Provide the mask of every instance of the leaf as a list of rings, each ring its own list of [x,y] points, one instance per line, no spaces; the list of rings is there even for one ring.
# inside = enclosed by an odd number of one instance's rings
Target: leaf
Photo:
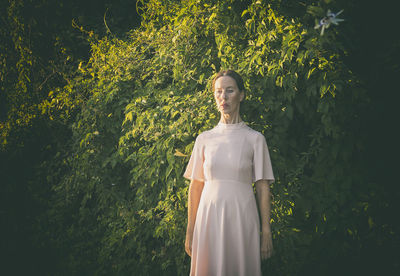
[[[177,149],[175,149],[175,151],[174,155],[177,156],[182,157],[186,157],[189,155],[186,155],[181,152]]]

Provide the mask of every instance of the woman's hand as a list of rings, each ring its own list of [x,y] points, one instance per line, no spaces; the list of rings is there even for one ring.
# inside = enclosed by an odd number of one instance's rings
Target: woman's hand
[[[271,257],[273,250],[271,229],[270,226],[270,184],[268,180],[259,180],[255,183],[256,187],[257,201],[260,212],[261,218],[261,228],[262,232],[261,239],[261,257],[263,261]]]
[[[187,229],[185,243],[185,250],[187,254],[191,257],[192,247],[193,231],[190,231],[190,229]]]
[[[191,256],[192,250],[192,244],[193,234],[196,217],[197,211],[201,196],[204,185],[204,181],[194,180],[192,180],[189,187],[188,202],[188,224],[186,233],[185,248],[186,253],[190,256]]]
[[[261,256],[262,260],[266,260],[266,259],[270,258],[273,252],[272,236],[271,231],[269,226],[264,229],[263,229],[261,237]]]

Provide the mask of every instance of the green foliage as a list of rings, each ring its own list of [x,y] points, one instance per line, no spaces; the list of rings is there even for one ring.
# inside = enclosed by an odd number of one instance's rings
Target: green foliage
[[[54,155],[37,166],[36,184],[45,183],[52,191],[44,190],[40,197],[47,209],[34,225],[38,247],[59,252],[49,274],[150,275],[188,275],[190,260],[184,251],[188,182],[182,176],[197,134],[214,126],[219,118],[209,84],[214,74],[222,69],[233,68],[245,78],[246,99],[241,108],[241,116],[251,127],[265,134],[270,151],[276,181],[272,187],[273,198],[271,218],[275,255],[262,265],[265,275],[303,275],[357,274],[361,263],[360,256],[373,235],[380,234],[379,242],[386,243],[395,236],[396,230],[390,225],[378,225],[376,189],[366,173],[366,152],[361,119],[369,100],[362,82],[346,63],[348,48],[338,28],[330,28],[322,37],[314,28],[314,19],[323,16],[327,8],[352,8],[339,1],[215,1],[170,1],[148,0],[137,3],[142,17],[141,26],[120,39],[110,34],[98,40],[90,31],[91,57],[87,63],[81,62],[69,81],[60,88],[51,88],[37,105],[40,114],[56,124],[67,125],[72,122],[72,134],[54,145]],[[353,263],[353,270],[346,270],[336,263]]]
[[[138,16],[135,9],[135,2],[129,1],[119,1],[118,5],[113,5],[106,0],[100,0],[95,7],[75,0],[68,1],[45,0],[40,2],[32,0],[9,0],[0,5],[0,17],[2,24],[0,28],[0,100],[0,144],[2,150],[15,146],[23,147],[24,136],[15,134],[15,131],[25,131],[29,132],[31,127],[42,120],[57,120],[59,114],[62,123],[69,119],[80,103],[82,95],[76,95],[69,89],[72,82],[76,82],[75,72],[78,65],[88,58],[89,44],[99,34],[104,36],[103,26],[105,21],[113,31],[112,35],[121,35],[138,24]],[[88,26],[96,31],[96,35],[91,31],[87,31],[81,25]],[[120,17],[127,17],[131,17],[130,21],[120,22]],[[111,14],[115,16],[107,20],[106,16]],[[67,84],[67,89],[59,89]],[[52,109],[58,114],[50,114]],[[63,106],[59,104],[62,100]]]
[[[53,193],[52,187],[68,169],[63,159],[66,150],[71,142],[71,125],[82,103],[86,100],[90,90],[83,74],[75,72],[80,62],[89,58],[90,40],[95,39],[94,32],[86,32],[82,25],[95,31],[98,35],[103,35],[104,13],[107,7],[107,23],[114,35],[121,35],[138,24],[138,17],[135,8],[135,2],[122,0],[116,5],[106,0],[96,1],[96,5],[89,5],[87,1],[25,0],[1,1],[0,8],[0,181],[0,219],[2,226],[0,234],[6,241],[1,243],[2,275],[45,274],[53,270],[59,260],[56,251],[59,243],[46,242],[56,240],[49,230],[49,218],[59,222],[59,218],[42,216],[46,209],[56,208],[57,204],[50,206],[49,199]],[[123,23],[118,19],[120,14],[124,16]],[[112,20],[109,15],[114,15],[117,20]],[[130,19],[128,25],[126,18],[128,13]],[[44,264],[44,259],[51,260]],[[80,94],[75,93],[78,87]]]
[[[72,88],[78,95],[84,92],[79,85],[86,81],[91,96],[84,104],[73,128],[74,145],[68,159],[72,169],[57,186],[57,194],[66,199],[59,210],[72,210],[74,218],[62,223],[67,229],[67,240],[87,240],[91,242],[78,244],[67,254],[74,259],[67,269],[74,271],[88,271],[88,261],[97,274],[183,275],[188,273],[189,261],[183,250],[188,182],[183,179],[182,174],[192,149],[194,138],[201,132],[214,126],[218,120],[209,84],[214,73],[225,68],[233,68],[242,74],[246,81],[247,99],[242,109],[242,117],[267,137],[277,182],[273,185],[272,225],[276,254],[263,268],[267,274],[290,275],[310,272],[309,264],[341,259],[342,254],[351,254],[355,252],[348,249],[361,238],[357,229],[369,219],[363,199],[369,192],[354,195],[352,191],[365,181],[360,161],[360,140],[352,134],[358,126],[358,113],[367,100],[356,78],[343,62],[345,50],[333,29],[323,37],[297,17],[283,17],[278,6],[270,5],[265,1],[244,2],[152,1],[141,3],[143,20],[140,29],[131,31],[127,40],[104,38],[92,44],[92,58],[83,70],[85,78]],[[327,256],[320,251],[331,244],[331,236],[337,243]],[[322,274],[327,273],[328,264],[317,267]]]

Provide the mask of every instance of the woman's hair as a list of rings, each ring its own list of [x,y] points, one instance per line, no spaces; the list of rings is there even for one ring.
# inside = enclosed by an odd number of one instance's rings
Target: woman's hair
[[[225,71],[221,71],[213,78],[212,83],[212,89],[214,92],[215,88],[215,83],[217,79],[223,76],[228,76],[234,79],[239,89],[239,91],[245,91],[244,84],[242,77],[236,72],[233,70],[223,70]]]

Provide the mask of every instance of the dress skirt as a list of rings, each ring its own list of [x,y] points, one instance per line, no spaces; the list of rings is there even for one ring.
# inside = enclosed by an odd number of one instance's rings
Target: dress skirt
[[[258,212],[256,202],[251,183],[247,183],[231,180],[215,180],[205,183],[199,204],[193,236],[192,251],[191,276],[209,276],[236,275],[247,276],[252,275],[256,276],[261,275],[260,266],[260,225]]]

